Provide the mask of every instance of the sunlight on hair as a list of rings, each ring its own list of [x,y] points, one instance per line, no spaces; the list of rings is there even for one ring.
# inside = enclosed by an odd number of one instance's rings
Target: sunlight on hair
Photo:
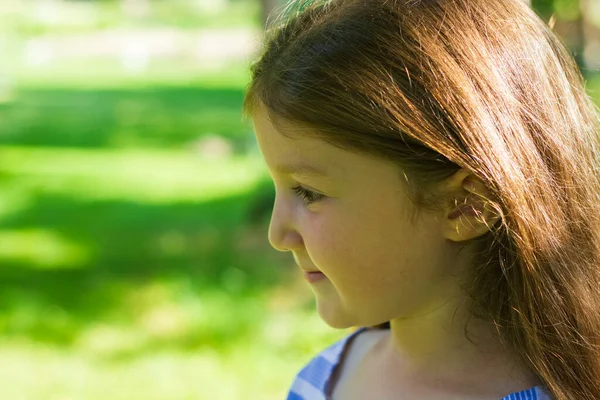
[[[332,0],[289,0],[281,9],[279,14],[279,18],[276,18],[276,20],[282,19],[284,20],[295,17],[311,7],[317,7],[328,3]]]

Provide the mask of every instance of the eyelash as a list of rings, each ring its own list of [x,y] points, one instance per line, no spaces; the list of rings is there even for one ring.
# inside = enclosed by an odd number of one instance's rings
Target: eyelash
[[[322,200],[325,196],[322,195],[306,189],[300,186],[295,186],[297,187],[292,188],[296,195],[305,201],[306,204],[308,205],[318,201]]]

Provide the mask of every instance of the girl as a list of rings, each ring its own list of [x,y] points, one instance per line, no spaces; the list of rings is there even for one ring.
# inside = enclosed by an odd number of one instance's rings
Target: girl
[[[317,356],[297,375],[287,399],[336,399],[471,400],[525,399],[600,400],[600,175],[597,166],[600,161],[599,119],[571,57],[554,34],[522,0],[307,0],[291,3],[281,23],[270,30],[263,54],[254,65],[244,110],[253,119],[258,142],[277,191],[269,232],[270,243],[279,251],[290,251],[315,293],[319,315],[333,328],[362,327]]]

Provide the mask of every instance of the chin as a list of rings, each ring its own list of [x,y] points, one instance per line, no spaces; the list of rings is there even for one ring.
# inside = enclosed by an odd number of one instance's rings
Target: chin
[[[345,329],[354,327],[359,325],[344,322],[342,321],[335,321],[330,319],[326,319],[322,316],[321,316],[323,320],[326,324],[332,328],[337,329]]]
[[[352,318],[347,312],[340,307],[333,307],[329,304],[325,305],[317,301],[317,311],[323,321],[329,326],[336,329],[344,329],[353,327],[357,326],[361,326],[359,322],[356,318]]]

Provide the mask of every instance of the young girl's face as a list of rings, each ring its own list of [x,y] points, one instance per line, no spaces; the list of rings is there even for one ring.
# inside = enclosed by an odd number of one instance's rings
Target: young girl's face
[[[298,135],[293,139],[287,138],[277,131],[264,111],[260,109],[253,116],[256,135],[262,153],[276,188],[276,196],[269,232],[270,243],[277,250],[290,251],[299,267],[305,271],[321,271],[325,278],[310,283],[316,297],[318,312],[329,325],[340,328],[352,326],[371,326],[396,318],[416,316],[437,308],[454,296],[459,295],[454,268],[455,254],[451,243],[443,237],[442,216],[421,212],[415,222],[408,221],[413,206],[406,196],[398,167],[389,161],[343,150],[318,139]]]

